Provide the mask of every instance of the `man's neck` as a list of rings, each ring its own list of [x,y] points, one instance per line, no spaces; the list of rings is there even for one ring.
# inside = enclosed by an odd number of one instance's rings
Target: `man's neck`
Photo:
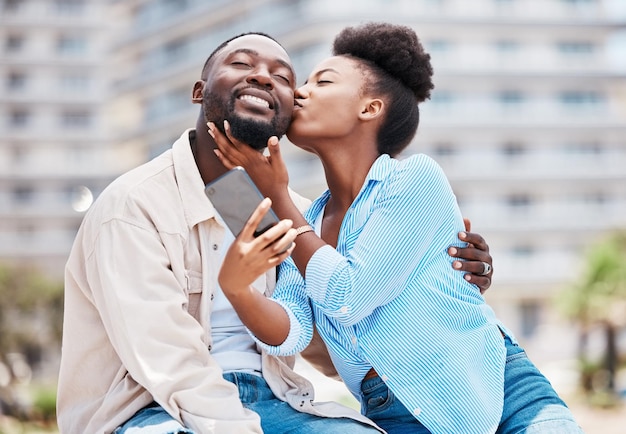
[[[189,137],[191,149],[197,166],[204,183],[206,184],[215,179],[227,171],[227,169],[219,160],[213,151],[217,147],[212,137],[209,135],[207,127],[202,120],[203,116],[201,115],[196,125],[196,130],[191,131]]]

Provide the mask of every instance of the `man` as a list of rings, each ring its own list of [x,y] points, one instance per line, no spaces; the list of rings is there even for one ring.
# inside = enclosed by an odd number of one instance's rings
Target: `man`
[[[310,382],[293,372],[294,359],[273,357],[259,351],[217,285],[217,277],[224,255],[233,239],[203,192],[205,184],[227,171],[212,152],[216,146],[206,128],[207,119],[220,124],[227,118],[236,137],[262,150],[271,135],[284,135],[293,110],[295,75],[286,51],[274,40],[265,34],[244,34],[221,44],[206,61],[201,79],[193,87],[192,102],[202,104],[195,130],[186,130],[169,151],[118,178],[100,196],[85,217],[67,263],[63,347],[58,392],[58,422],[62,433],[162,433],[193,432],[198,433],[375,432],[371,422],[352,410],[334,403],[313,403],[314,391]],[[468,259],[479,260],[460,264],[460,270],[483,272],[482,261],[492,262],[481,237],[470,233],[466,240],[482,247],[460,252]],[[269,295],[276,281],[273,271],[257,281],[255,287]],[[484,288],[489,287],[489,276],[470,275]],[[316,361],[324,360],[323,353],[310,349]],[[303,210],[309,202],[301,200]]]

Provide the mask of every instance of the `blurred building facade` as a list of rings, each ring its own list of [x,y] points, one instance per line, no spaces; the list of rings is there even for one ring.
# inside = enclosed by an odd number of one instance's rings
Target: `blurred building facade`
[[[108,1],[50,0],[3,0],[0,4],[0,119],[0,261],[40,267],[54,277],[62,276],[65,261],[84,212],[90,205],[93,197],[120,171],[110,151],[103,104],[108,98],[109,85],[107,70],[112,25],[105,18],[109,8]]]
[[[300,84],[314,65],[330,53],[332,38],[345,26],[378,19],[412,26],[432,56],[436,87],[431,100],[423,104],[419,133],[406,153],[423,152],[433,156],[444,168],[458,197],[463,214],[472,220],[473,228],[487,238],[494,258],[495,278],[487,297],[500,316],[528,346],[534,344],[549,356],[551,339],[562,337],[563,325],[551,306],[552,297],[578,274],[585,247],[609,230],[626,227],[626,19],[618,0],[354,0],[340,2],[327,0],[109,0],[111,21],[118,23],[107,59],[111,85],[107,91],[48,94],[45,115],[33,114],[33,122],[44,122],[46,146],[31,126],[20,131],[4,121],[3,160],[1,199],[11,210],[3,213],[3,239],[14,240],[33,214],[32,228],[55,217],[63,227],[55,254],[66,255],[79,220],[75,212],[53,209],[40,200],[31,200],[28,212],[21,212],[24,196],[55,196],[62,204],[75,189],[86,185],[96,196],[103,180],[139,164],[167,149],[183,130],[194,126],[199,107],[190,104],[191,90],[207,56],[222,40],[247,31],[264,31],[278,39],[292,56]],[[322,170],[316,159],[290,145],[282,149],[288,160],[294,189],[313,198],[325,188]],[[60,137],[53,138],[50,117],[75,106],[90,110],[96,140],[84,141],[92,133],[59,130]],[[18,27],[4,10],[1,20],[5,49],[2,66],[7,82],[20,82],[9,74],[20,65],[6,49],[28,18],[22,17]],[[0,106],[20,123],[19,107],[41,107],[35,88],[26,101],[21,89]],[[40,243],[22,243],[21,257],[38,256],[55,242],[44,238]],[[78,33],[97,35],[104,25],[94,14],[91,25],[82,20]],[[74,62],[96,64],[97,52],[89,49]],[[24,193],[23,173],[29,173],[33,193]],[[106,132],[99,127],[99,109],[106,120]],[[99,2],[59,1],[55,3],[91,5]],[[5,242],[1,243],[3,256],[14,254]],[[100,107],[90,103],[89,96],[106,103]],[[54,36],[70,27],[56,25]],[[40,71],[48,82],[51,73]],[[5,0],[5,6],[22,2]]]

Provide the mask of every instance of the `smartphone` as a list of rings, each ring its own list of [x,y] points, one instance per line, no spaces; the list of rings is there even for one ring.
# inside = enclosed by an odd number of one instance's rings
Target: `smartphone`
[[[235,237],[239,235],[245,224],[264,197],[254,183],[243,167],[237,166],[219,177],[205,186],[205,193],[229,229]],[[270,208],[254,232],[254,237],[258,236],[279,222],[278,218],[271,208]]]

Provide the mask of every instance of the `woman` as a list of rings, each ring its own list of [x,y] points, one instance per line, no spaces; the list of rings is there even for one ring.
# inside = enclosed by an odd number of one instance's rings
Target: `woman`
[[[581,432],[567,407],[521,349],[472,284],[452,269],[445,247],[456,242],[456,234],[463,229],[462,218],[453,193],[439,165],[424,155],[414,155],[402,160],[394,159],[415,136],[419,119],[418,104],[428,98],[433,87],[430,60],[410,27],[372,23],[343,30],[334,41],[334,56],[321,62],[296,94],[296,105],[288,137],[296,146],[318,155],[322,162],[329,190],[316,200],[302,218],[288,196],[288,178],[276,138],[270,139],[268,159],[232,139],[225,123],[226,137],[209,124],[221,150],[216,153],[228,167],[244,165],[281,219],[291,219],[296,230],[286,231],[279,246],[272,246],[270,237],[253,240],[252,229],[270,204],[264,201],[227,255],[220,276],[220,286],[261,346],[271,354],[294,354],[306,347],[313,333],[313,322],[327,345],[336,368],[350,391],[361,401],[363,413],[390,433],[416,432],[455,433]],[[271,300],[249,288],[259,270],[282,259],[277,249],[296,238],[291,257],[281,264],[278,283]],[[274,261],[259,265],[254,249],[269,249],[276,254]]]

